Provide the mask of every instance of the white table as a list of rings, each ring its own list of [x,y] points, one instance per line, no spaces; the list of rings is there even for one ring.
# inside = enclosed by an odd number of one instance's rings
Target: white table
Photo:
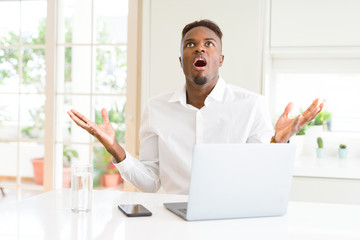
[[[287,215],[282,217],[255,218],[245,219],[220,220],[189,222],[183,220],[163,207],[164,202],[187,201],[187,196],[179,195],[136,193],[103,190],[94,191],[94,199],[92,212],[79,214],[70,212],[70,191],[66,189],[48,192],[20,202],[6,205],[0,207],[0,239],[42,239],[46,240],[67,239],[97,239],[101,240],[116,239],[154,239],[159,240],[164,239],[168,240],[205,239],[256,239],[267,240],[274,239],[278,240],[289,239],[310,240],[314,239],[321,240],[349,240],[360,239],[360,206],[295,202],[290,202]],[[150,217],[127,218],[117,207],[118,203],[141,203],[154,214]]]

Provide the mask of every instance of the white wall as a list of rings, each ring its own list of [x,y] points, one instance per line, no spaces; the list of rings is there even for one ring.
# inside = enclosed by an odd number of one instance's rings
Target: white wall
[[[270,61],[276,59],[273,63],[275,67],[279,60],[285,62],[291,59],[295,59],[309,62],[305,66],[311,64],[311,59],[327,59],[332,62],[335,59],[359,59],[360,39],[360,1],[354,0],[269,0],[271,3],[270,16],[271,16],[269,37],[270,41]],[[292,188],[291,200],[353,204],[360,204],[360,179],[357,177],[347,179],[335,178],[335,176],[322,177],[318,177],[313,174],[310,176],[300,176],[294,177]],[[360,136],[356,137],[337,136],[331,135],[331,139],[339,141],[338,139],[347,140],[351,143],[357,144],[359,140]],[[321,66],[312,65],[313,69],[320,72]],[[353,160],[359,160],[358,155],[354,155]],[[318,168],[314,168],[320,172],[325,169]],[[336,149],[335,144],[332,148]],[[330,135],[328,137],[330,141]]]
[[[357,0],[272,0],[271,5],[272,9],[271,14],[271,47],[302,47],[349,46],[360,46],[360,29],[359,25],[360,21],[360,2]]]
[[[217,23],[223,31],[223,53],[225,56],[224,64],[220,71],[221,76],[228,82],[256,92],[261,92],[261,82],[260,78],[261,42],[262,36],[260,31],[262,22],[260,14],[263,0],[229,0],[225,1],[211,0],[204,1],[184,0],[180,1],[158,0],[144,0],[144,16],[143,23],[145,35],[143,37],[144,42],[143,49],[145,55],[144,68],[143,97],[142,102],[145,103],[148,97],[152,97],[169,90],[176,88],[184,83],[185,79],[179,63],[181,33],[184,26],[193,21],[207,18]]]

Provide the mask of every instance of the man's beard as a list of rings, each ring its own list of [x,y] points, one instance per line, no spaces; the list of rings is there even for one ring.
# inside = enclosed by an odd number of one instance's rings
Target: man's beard
[[[194,82],[198,85],[204,85],[208,82],[208,78],[203,76],[204,77],[197,76],[196,78],[195,76]]]

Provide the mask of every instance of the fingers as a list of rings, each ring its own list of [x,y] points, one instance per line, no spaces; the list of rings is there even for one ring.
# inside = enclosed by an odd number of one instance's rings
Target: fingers
[[[83,128],[87,125],[86,124],[83,120],[79,119],[77,115],[74,114],[72,110],[71,110],[67,112],[71,119],[79,126]]]
[[[321,112],[325,104],[325,101],[327,100],[323,100],[319,106],[320,110],[319,112]]]
[[[87,124],[91,121],[88,119],[80,113],[74,109],[71,109],[71,112],[81,120],[85,123]]]
[[[313,115],[313,111],[318,107],[319,103],[319,99],[317,97],[308,108],[303,114],[306,118],[311,115]]]
[[[96,124],[92,122],[85,117],[81,114],[75,110],[73,109],[71,109],[71,110],[67,112],[71,119],[79,126],[87,131],[91,134],[94,135],[94,126],[92,125]]]
[[[304,115],[303,115],[304,117],[302,118],[301,125],[305,126],[308,123],[314,119],[315,119],[315,118],[321,110],[319,109],[321,108],[317,108],[315,109],[311,112],[308,112],[306,116]]]
[[[316,99],[311,105],[304,113],[304,117],[302,121],[303,126],[304,125],[313,120],[322,110],[324,106],[325,102],[325,100],[320,101],[319,99]]]
[[[289,103],[288,104],[285,108],[284,113],[283,111],[283,116],[288,117],[288,116],[290,113],[293,107],[293,103],[291,102]]]
[[[104,108],[102,108],[101,113],[102,113],[103,123],[105,123],[109,122],[109,119],[107,110]]]

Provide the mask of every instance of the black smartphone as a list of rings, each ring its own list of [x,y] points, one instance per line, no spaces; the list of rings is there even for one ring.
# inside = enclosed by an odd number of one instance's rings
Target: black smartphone
[[[151,212],[142,205],[140,204],[119,204],[118,207],[126,216],[131,217],[149,216],[153,215],[152,214]]]

